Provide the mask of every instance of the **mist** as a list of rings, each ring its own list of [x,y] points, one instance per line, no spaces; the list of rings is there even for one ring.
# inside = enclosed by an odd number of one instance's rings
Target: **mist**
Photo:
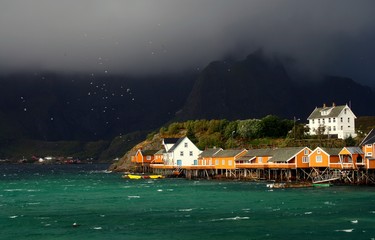
[[[237,0],[232,1],[220,0],[196,0],[184,1],[162,0],[155,1],[137,0],[109,0],[105,1],[95,0],[1,0],[0,5],[0,71],[7,72],[28,70],[35,71],[93,72],[111,74],[127,74],[140,75],[191,70],[199,71],[212,61],[229,56],[240,59],[261,47],[270,56],[281,56],[293,60],[294,67],[304,71],[320,72],[350,77],[361,83],[372,83],[375,76],[373,68],[375,61],[375,28],[375,1],[334,0],[330,1],[264,0],[253,1]]]

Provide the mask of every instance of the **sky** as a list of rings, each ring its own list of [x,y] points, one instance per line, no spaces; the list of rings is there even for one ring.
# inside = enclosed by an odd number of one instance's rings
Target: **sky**
[[[142,75],[189,70],[199,71],[212,61],[229,57],[240,59],[260,48],[270,56],[281,56],[297,69],[308,72],[319,72],[349,77],[361,83],[374,85],[375,73],[374,67],[375,59],[375,0],[316,0],[312,1],[300,0],[126,0],[0,0],[0,72],[14,72],[26,70],[39,71],[94,72]]]

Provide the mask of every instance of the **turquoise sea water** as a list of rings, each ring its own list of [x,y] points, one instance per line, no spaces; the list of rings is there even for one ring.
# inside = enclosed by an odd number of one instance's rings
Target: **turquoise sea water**
[[[268,189],[265,182],[244,182],[171,179],[147,180],[126,180],[121,178],[121,174],[105,172],[107,165],[0,165],[0,239],[154,239],[302,239],[375,239],[375,187],[335,186],[327,188],[283,189]]]

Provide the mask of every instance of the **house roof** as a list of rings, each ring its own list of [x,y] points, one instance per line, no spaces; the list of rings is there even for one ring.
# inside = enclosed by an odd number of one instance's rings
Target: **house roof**
[[[364,154],[361,148],[359,147],[346,147],[347,150],[352,154]]]
[[[203,151],[203,152],[198,155],[201,157],[211,157],[217,153],[217,152],[222,151],[224,150],[221,148],[209,148]]]
[[[148,156],[153,155],[159,151],[160,150],[141,150],[142,155],[144,156]]]
[[[343,149],[341,148],[321,148],[323,151],[330,155],[339,155],[339,152]]]
[[[367,144],[374,144],[375,142],[375,131],[373,128],[362,141],[360,144],[360,146],[363,146]]]
[[[334,117],[338,117],[339,115],[346,106],[347,108],[347,105],[341,105],[339,106],[328,106],[320,108],[315,108],[314,110],[307,119],[325,118]],[[322,111],[323,113],[325,111],[331,111],[326,115],[322,115]]]
[[[292,147],[288,148],[285,148],[275,149],[273,152],[272,158],[268,161],[271,162],[285,162],[289,160],[294,156],[304,149],[306,147]]]
[[[216,157],[234,157],[244,151],[244,149],[238,150],[238,149],[236,150],[230,149],[228,150],[223,150],[218,152],[213,156]]]
[[[173,152],[178,145],[183,141],[185,137],[181,137],[183,138],[179,138],[174,144],[168,151],[169,152]]]
[[[160,155],[166,152],[165,149],[162,149],[158,151],[154,154],[156,155]]]
[[[248,150],[246,154],[242,156],[245,157],[254,157],[271,156],[273,153],[273,149],[269,148],[265,148],[267,149],[254,149]]]
[[[174,144],[181,138],[164,138],[163,141],[164,144]]]

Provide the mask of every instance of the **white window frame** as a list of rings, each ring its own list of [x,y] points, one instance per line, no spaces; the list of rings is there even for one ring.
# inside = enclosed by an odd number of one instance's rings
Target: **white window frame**
[[[184,156],[184,152],[182,151],[180,151],[180,156]]]
[[[189,156],[193,156],[193,151],[189,151]]]
[[[316,158],[316,163],[322,163],[323,161],[323,159],[321,155],[317,155]]]
[[[186,148],[188,147],[188,143],[186,141],[184,144],[185,149]]]
[[[151,156],[147,156],[146,159],[147,160],[151,160]]]
[[[263,157],[258,157],[258,161],[259,163],[263,163]]]
[[[307,156],[303,156],[302,159],[302,163],[309,163],[309,157]]]

